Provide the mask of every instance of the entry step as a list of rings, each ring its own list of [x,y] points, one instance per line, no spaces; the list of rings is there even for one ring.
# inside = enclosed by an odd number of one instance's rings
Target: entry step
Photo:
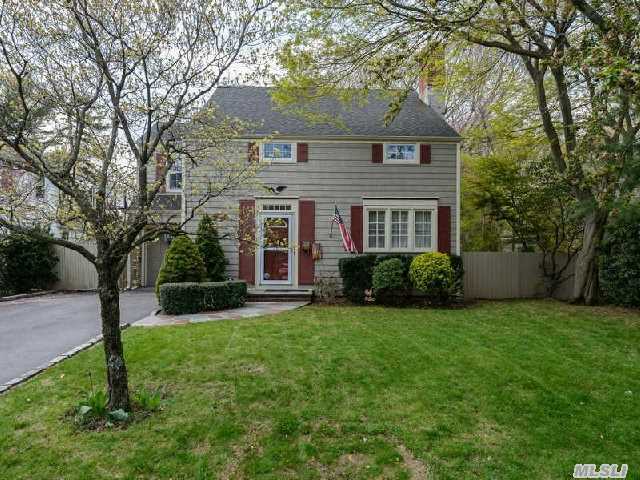
[[[267,302],[271,301],[275,302],[284,301],[311,301],[313,296],[313,289],[286,289],[282,288],[274,289],[270,289],[250,288],[248,291],[248,301],[258,301]]]

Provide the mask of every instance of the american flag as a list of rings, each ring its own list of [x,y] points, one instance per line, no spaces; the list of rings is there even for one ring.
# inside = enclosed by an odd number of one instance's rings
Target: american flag
[[[343,246],[346,251],[352,253],[358,253],[354,242],[338,210],[337,206],[335,206],[334,216],[332,218],[331,222],[333,228],[333,223],[336,223],[338,225],[342,238]]]

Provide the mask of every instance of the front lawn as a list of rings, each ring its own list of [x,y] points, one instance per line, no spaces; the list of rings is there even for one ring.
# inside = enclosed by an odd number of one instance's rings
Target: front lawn
[[[574,463],[629,463],[629,478],[640,478],[640,315],[614,310],[569,306],[551,301],[523,301],[483,304],[458,310],[385,309],[376,307],[309,307],[267,318],[170,327],[128,329],[124,335],[132,389],[163,387],[168,392],[161,411],[124,429],[96,432],[78,431],[64,415],[89,387],[88,371],[100,385],[104,375],[101,345],[77,356],[0,398],[0,479],[150,478],[157,479],[285,479],[435,478],[440,479],[480,478],[543,479],[571,478]]]

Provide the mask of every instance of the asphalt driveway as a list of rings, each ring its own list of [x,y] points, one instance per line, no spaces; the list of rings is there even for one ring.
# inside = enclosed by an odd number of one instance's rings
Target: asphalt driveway
[[[46,363],[56,357],[87,341],[101,332],[97,297],[95,293],[61,293],[7,302],[0,302],[0,385]],[[157,308],[157,301],[153,291],[144,289],[124,293],[120,295],[121,323],[131,323],[148,315]]]

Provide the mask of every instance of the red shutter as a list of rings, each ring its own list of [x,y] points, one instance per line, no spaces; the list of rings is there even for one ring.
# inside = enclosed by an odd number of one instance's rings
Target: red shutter
[[[247,151],[248,157],[248,161],[251,162],[258,162],[259,160],[259,145],[254,142],[249,142],[248,145]]]
[[[355,245],[358,253],[363,253],[363,209],[362,205],[351,205],[351,235]]]
[[[298,143],[297,146],[297,162],[308,162],[308,144],[304,143]]]
[[[308,200],[301,200],[299,203],[299,234],[298,267],[298,279],[300,285],[313,285],[314,281],[314,261],[312,255],[311,248],[304,252],[302,248],[304,242],[309,242],[309,248],[315,240],[315,202]]]
[[[155,157],[156,162],[155,169],[155,181],[161,181],[166,174],[166,161],[167,159],[165,153],[156,152]],[[166,192],[166,184],[162,183],[164,184],[160,188],[160,192]]]
[[[431,162],[431,145],[429,144],[420,144],[420,164],[430,164]]]
[[[375,143],[377,144],[372,144],[372,163],[383,163],[383,144]]]
[[[250,284],[255,284],[255,200],[240,200],[239,221],[239,226],[238,230],[239,236],[239,278]]]
[[[450,253],[451,249],[451,206],[438,206],[438,251],[444,253]]]

